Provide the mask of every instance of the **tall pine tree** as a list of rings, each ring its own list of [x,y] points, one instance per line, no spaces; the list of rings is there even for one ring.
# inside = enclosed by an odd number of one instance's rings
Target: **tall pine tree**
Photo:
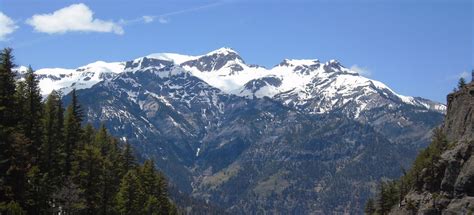
[[[83,114],[82,109],[79,104],[76,93],[76,90],[74,89],[71,94],[72,100],[71,104],[67,107],[65,119],[65,132],[64,136],[65,140],[65,144],[64,148],[65,154],[65,161],[64,174],[69,177],[70,173],[74,154],[74,151],[79,147],[80,141],[82,131],[81,126]]]
[[[39,86],[39,82],[36,77],[31,67],[29,67],[25,76],[24,87],[23,91],[24,95],[19,95],[23,97],[23,107],[17,107],[22,109],[23,113],[20,122],[21,126],[26,137],[31,140],[30,153],[33,157],[33,161],[35,162],[39,159],[40,153],[39,149],[41,145],[42,139],[42,98]]]
[[[64,122],[63,117],[64,111],[62,105],[60,94],[55,91],[53,91],[47,98],[44,109],[43,122],[43,140],[41,148],[41,169],[49,175],[51,182],[57,183],[57,180],[52,180],[54,178],[58,178],[61,174],[61,164],[63,153],[63,138]]]
[[[14,58],[12,54],[12,49],[6,47],[0,54],[0,123],[2,127],[13,127],[17,124],[16,119],[17,119],[15,101],[14,96],[16,91],[15,80],[15,75],[13,71],[15,65],[13,62]]]
[[[137,172],[134,170],[130,170],[123,178],[120,185],[120,189],[117,195],[116,200],[116,207],[118,212],[123,215],[127,215],[142,214],[142,206],[144,198],[143,193],[143,189],[140,184]]]

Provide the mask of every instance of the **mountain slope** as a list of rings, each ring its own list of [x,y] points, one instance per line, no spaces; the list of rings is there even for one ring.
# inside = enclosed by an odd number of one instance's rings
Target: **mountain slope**
[[[317,66],[301,66],[315,61],[292,61],[299,69],[282,64],[270,70],[255,66],[247,66],[241,57],[230,49],[221,49],[202,56],[189,56],[173,54],[154,54],[124,63],[124,70],[113,77],[78,91],[79,99],[83,102],[88,122],[98,125],[105,122],[111,133],[129,141],[143,158],[152,158],[160,169],[169,176],[179,190],[219,206],[234,214],[260,213],[301,213],[326,214],[335,212],[346,213],[361,213],[366,197],[370,196],[379,178],[394,178],[400,175],[400,166],[408,166],[417,151],[428,143],[429,131],[441,122],[443,116],[439,110],[429,108],[440,104],[431,103],[427,106],[406,101],[421,101],[428,104],[426,100],[400,96],[377,82],[364,78],[333,61]],[[280,91],[271,97],[248,94],[244,87],[259,92],[262,85],[270,84],[277,90],[289,83],[290,77],[310,80],[300,85],[295,80],[294,91]],[[331,103],[336,101],[331,108],[321,112],[309,111],[327,101]],[[361,109],[357,117],[354,110],[362,106],[363,101],[367,107]],[[308,92],[306,97],[300,97],[297,92]],[[353,80],[342,85],[337,80]],[[334,94],[323,94],[332,90]],[[284,102],[289,99],[295,102]]]
[[[409,175],[415,171],[417,176],[415,181],[408,192],[403,194],[399,205],[393,207],[389,214],[405,214],[409,213],[424,214],[472,214],[474,211],[474,117],[473,109],[474,105],[474,81],[448,96],[448,111],[442,129],[444,144],[435,138],[430,147],[419,155]],[[426,164],[422,165],[421,161],[430,159]],[[405,176],[401,181],[407,181],[408,176]]]

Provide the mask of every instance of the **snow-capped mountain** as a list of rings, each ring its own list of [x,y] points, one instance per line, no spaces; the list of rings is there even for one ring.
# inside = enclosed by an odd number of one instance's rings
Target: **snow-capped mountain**
[[[158,165],[181,190],[194,196],[220,205],[230,213],[245,214],[259,210],[289,214],[306,214],[311,211],[320,211],[323,215],[336,211],[357,214],[363,210],[361,204],[373,189],[374,182],[383,177],[390,178],[400,176],[400,166],[406,166],[420,149],[428,143],[430,130],[442,121],[443,105],[428,100],[398,95],[380,82],[363,77],[334,60],[322,63],[317,60],[286,60],[272,68],[249,65],[232,49],[223,48],[204,55],[193,56],[165,53],[153,54],[118,64],[119,68],[106,77],[93,73],[99,82],[81,79],[87,87],[77,92],[88,122],[96,126],[104,122],[114,136],[123,137],[133,144],[140,156],[154,159]],[[72,70],[78,78],[89,73],[85,71],[105,71],[91,66],[83,71]],[[68,89],[72,84],[68,83],[63,87],[58,81],[58,89]],[[63,101],[68,102],[70,98],[67,94]],[[276,198],[284,194],[289,198]]]
[[[41,94],[45,97],[54,90],[60,91],[65,95],[73,89],[84,89],[89,88],[101,81],[108,80],[114,77],[118,74],[124,72],[125,62],[115,62],[109,63],[101,61],[98,61],[75,69],[53,68],[45,68],[34,71],[39,80],[39,85],[41,89]],[[22,79],[28,68],[24,66],[22,66],[16,69],[18,78]]]
[[[192,56],[169,53],[163,53],[153,54],[133,60],[130,65],[125,66],[125,62],[108,63],[100,61],[75,69],[48,68],[35,71],[39,76],[41,88],[44,96],[53,90],[60,90],[66,95],[72,88],[81,89],[89,88],[103,80],[108,80],[123,72],[129,72],[146,67],[146,63],[152,59],[156,59],[171,62],[181,67],[192,75],[221,90],[226,93],[251,98],[255,97],[259,98],[266,97],[274,98],[286,105],[292,106],[315,114],[329,112],[343,107],[352,106],[349,110],[354,117],[359,117],[361,112],[389,104],[394,105],[398,102],[444,113],[446,109],[445,105],[420,98],[405,96],[397,94],[383,83],[364,77],[333,60],[323,63],[316,59],[310,60],[294,60],[286,59],[271,69],[253,65],[247,65],[237,52],[229,48],[222,48],[204,55]],[[374,100],[370,95],[376,95],[386,102],[371,103],[367,100]],[[20,67],[19,72],[24,71],[26,67]]]

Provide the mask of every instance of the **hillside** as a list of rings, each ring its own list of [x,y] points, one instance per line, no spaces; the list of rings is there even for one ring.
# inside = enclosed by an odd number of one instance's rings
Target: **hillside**
[[[447,96],[448,106],[446,117],[442,126],[434,135],[432,144],[425,150],[420,153],[410,171],[400,180],[384,185],[377,198],[377,213],[385,214],[474,214],[474,116],[473,110],[474,106],[474,83],[471,82]],[[381,206],[383,202],[387,203],[385,207]]]

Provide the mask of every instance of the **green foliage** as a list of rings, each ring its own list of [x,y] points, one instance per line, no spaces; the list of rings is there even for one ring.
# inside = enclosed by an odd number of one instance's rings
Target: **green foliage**
[[[13,62],[14,58],[12,54],[12,49],[8,48],[4,48],[0,53],[0,121],[4,127],[14,127],[17,123],[16,121],[17,109],[16,109],[14,96],[16,91],[15,80],[15,75],[12,69],[16,66]]]
[[[442,177],[434,173],[438,172],[436,164],[440,158],[441,155],[449,146],[447,139],[441,128],[436,128],[433,132],[432,143],[425,149],[420,152],[412,165],[411,169],[398,180],[389,182],[381,182],[379,191],[377,195],[377,201],[376,206],[377,210],[377,214],[387,214],[393,206],[401,202],[408,192],[412,190],[416,190],[421,191],[423,188],[428,189],[434,189],[439,186]],[[415,212],[416,208],[415,203],[407,200],[408,207]],[[365,207],[369,207],[370,202],[368,201]]]
[[[377,198],[377,213],[382,215],[387,214],[396,203],[398,203],[398,194],[399,190],[398,183],[396,182],[382,182],[380,185],[379,195]]]
[[[81,133],[82,114],[82,110],[77,100],[76,90],[72,90],[72,103],[67,107],[66,112],[64,126],[64,139],[65,144],[64,148],[65,158],[64,165],[65,163],[64,170],[64,174],[69,176],[71,171],[72,166],[72,162],[74,154],[73,154],[75,150],[80,148],[79,144],[80,144]]]
[[[6,215],[26,215],[26,213],[24,209],[20,206],[20,204],[14,201],[12,201],[7,204],[0,204],[0,211],[4,211]]]
[[[367,201],[367,202],[364,209],[365,214],[370,215],[376,214],[375,213],[376,209],[375,207],[375,203],[373,199],[371,198],[370,197]]]
[[[131,170],[124,176],[122,180],[120,185],[120,189],[117,195],[116,202],[117,211],[121,214],[126,215],[141,214],[143,213],[142,208],[142,204],[144,201],[144,192],[143,188],[139,182],[138,174],[136,170]]]
[[[61,100],[61,95],[57,92],[53,91],[43,104],[36,76],[30,67],[24,80],[16,83],[12,69],[14,67],[11,49],[4,49],[0,54],[0,214],[158,214],[176,214],[176,207],[168,199],[166,179],[156,170],[153,161],[147,161],[142,165],[138,165],[130,145],[121,143],[107,132],[104,124],[98,130],[90,125],[82,126],[84,116],[75,91],[71,91],[72,101],[65,112]]]

